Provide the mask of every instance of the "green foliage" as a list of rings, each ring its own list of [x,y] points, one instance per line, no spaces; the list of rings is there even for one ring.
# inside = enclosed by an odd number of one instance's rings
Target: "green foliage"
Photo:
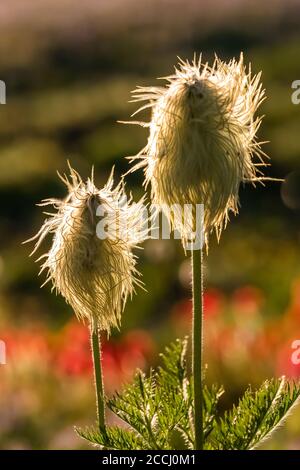
[[[103,449],[125,450],[140,450],[144,449],[144,442],[132,432],[128,430],[118,427],[108,427],[106,434],[102,433],[100,434],[97,430],[92,428],[84,430],[82,429],[75,429],[79,436],[87,440],[94,445],[99,446]]]
[[[132,384],[106,402],[109,408],[126,425],[122,427],[109,427],[106,434],[101,434],[95,429],[77,431],[80,436],[103,449],[139,450],[144,449],[166,450],[193,449],[194,445],[193,404],[193,394],[192,381],[187,373],[186,358],[187,339],[172,344],[162,355],[162,364],[157,371],[151,370],[148,377],[139,370]],[[291,385],[283,378],[266,381],[257,391],[247,390],[237,405],[220,417],[218,403],[224,389],[218,386],[204,387],[204,428],[205,450],[247,450],[256,447],[280,425],[300,396],[300,386]]]
[[[278,380],[272,379],[264,382],[262,386],[258,390],[254,392],[248,389],[240,400],[238,406],[234,406],[231,411],[225,413],[215,430],[213,438],[215,448],[233,450],[237,449],[242,450],[252,449],[256,447],[269,437],[274,430],[282,423],[291,409],[296,403],[300,394],[300,386],[295,384],[291,386],[284,377]]]

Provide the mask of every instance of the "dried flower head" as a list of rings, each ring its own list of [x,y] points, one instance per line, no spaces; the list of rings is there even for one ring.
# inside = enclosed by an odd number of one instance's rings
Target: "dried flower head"
[[[92,326],[110,332],[112,327],[119,326],[122,312],[127,299],[134,291],[135,285],[142,285],[136,267],[136,257],[131,250],[146,237],[141,212],[144,208],[143,199],[136,203],[126,199],[123,182],[113,189],[113,172],[102,190],[97,190],[92,175],[85,184],[78,173],[70,167],[70,180],[66,176],[61,177],[68,189],[68,195],[64,200],[50,199],[42,201],[41,206],[52,205],[57,211],[52,214],[46,213],[49,217],[44,223],[37,235],[30,240],[37,239],[33,254],[48,234],[53,234],[52,246],[49,251],[38,260],[45,258],[40,272],[47,270],[48,274],[46,282],[51,281],[57,292],[61,293],[74,310],[78,318],[90,322]],[[105,216],[101,222],[97,215]]]
[[[138,87],[133,93],[133,101],[147,101],[135,114],[147,108],[152,108],[152,117],[150,123],[135,121],[134,123],[150,128],[148,143],[137,156],[130,158],[141,160],[130,171],[145,167],[145,184],[151,182],[152,202],[160,207],[189,204],[193,206],[200,204],[204,205],[203,228],[206,240],[209,233],[214,229],[219,237],[228,219],[229,212],[238,213],[238,190],[241,182],[255,182],[265,180],[257,167],[265,165],[263,159],[264,155],[255,137],[262,119],[253,117],[263,99],[264,91],[260,82],[260,74],[252,77],[250,65],[247,72],[241,53],[239,61],[233,60],[226,64],[216,57],[212,67],[194,58],[192,63],[180,61],[174,75],[164,77],[169,83],[164,87]],[[167,215],[173,227],[180,230],[183,240],[188,239],[192,226],[182,223],[181,214],[177,215],[169,211]]]

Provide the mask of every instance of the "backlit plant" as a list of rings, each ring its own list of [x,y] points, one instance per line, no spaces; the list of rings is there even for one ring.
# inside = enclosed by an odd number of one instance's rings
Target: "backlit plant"
[[[48,278],[71,305],[79,318],[87,320],[91,326],[99,421],[97,429],[76,430],[80,436],[103,449],[149,449],[244,450],[257,448],[281,424],[300,396],[300,387],[287,381],[284,377],[265,381],[257,391],[248,389],[232,409],[222,414],[218,406],[224,387],[206,385],[202,358],[203,346],[203,243],[208,248],[209,235],[215,231],[219,240],[231,212],[238,213],[238,195],[241,182],[262,183],[270,178],[264,177],[260,170],[266,159],[256,135],[262,119],[254,115],[264,97],[259,74],[255,76],[244,66],[242,54],[240,59],[225,63],[217,58],[212,66],[202,63],[201,58],[190,63],[181,61],[174,75],[166,77],[168,84],[164,87],[139,87],[133,93],[133,101],[145,102],[137,112],[150,108],[152,113],[150,122],[132,121],[149,129],[148,143],[132,160],[137,162],[131,171],[143,168],[145,173],[145,186],[151,184],[151,204],[165,212],[173,229],[179,231],[185,252],[191,251],[192,269],[193,324],[191,338],[175,341],[161,357],[162,365],[156,370],[151,370],[148,376],[139,370],[132,384],[109,399],[105,398],[102,382],[101,362],[98,329],[109,332],[112,327],[119,326],[122,309],[135,284],[139,284],[133,248],[145,239],[146,234],[141,224],[143,199],[135,205],[131,201],[124,206],[119,204],[124,190],[122,183],[113,190],[111,178],[103,190],[97,190],[92,177],[85,185],[75,171],[71,169],[71,182],[65,180],[70,192],[64,201],[48,200],[58,210],[48,218],[38,234],[37,248],[48,233],[53,233],[52,247],[46,255],[42,269],[48,269]],[[125,233],[123,225],[116,240],[98,238],[96,232],[96,215],[98,206],[105,206],[113,219],[125,221],[120,215],[121,210],[127,222]],[[106,426],[104,404],[123,421],[126,426]],[[187,204],[192,208],[187,223],[183,223],[182,213],[164,209]],[[192,373],[189,372],[187,352],[189,340],[192,346]],[[204,211],[199,224],[197,205],[203,205]],[[203,241],[199,247],[196,242],[199,238]]]

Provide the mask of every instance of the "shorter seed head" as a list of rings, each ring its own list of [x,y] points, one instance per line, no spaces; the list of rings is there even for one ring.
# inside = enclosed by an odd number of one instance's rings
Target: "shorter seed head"
[[[43,201],[40,206],[52,205],[56,211],[52,214],[46,213],[49,217],[33,239],[37,240],[33,253],[37,250],[48,233],[53,235],[52,245],[49,251],[38,260],[44,259],[40,272],[46,270],[48,275],[45,283],[51,281],[56,291],[60,293],[72,307],[77,317],[82,320],[87,320],[93,327],[110,332],[112,327],[119,327],[122,313],[128,296],[133,294],[136,285],[141,285],[140,275],[136,268],[136,257],[131,250],[146,238],[146,233],[141,215],[143,208],[143,199],[136,203],[127,200],[123,182],[113,189],[113,178],[112,173],[103,189],[99,190],[95,187],[93,175],[84,183],[78,173],[70,166],[70,180],[66,176],[61,177],[68,189],[68,195],[64,200],[50,199]],[[98,213],[104,216],[106,232],[98,233]]]

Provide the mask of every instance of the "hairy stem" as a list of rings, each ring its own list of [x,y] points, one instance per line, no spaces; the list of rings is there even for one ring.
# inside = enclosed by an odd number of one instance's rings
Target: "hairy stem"
[[[202,360],[203,336],[203,258],[202,249],[196,250],[195,248],[192,252],[192,283],[193,305],[192,357],[192,363],[194,386],[194,408],[195,446],[195,450],[203,450],[203,393]]]
[[[105,411],[105,397],[104,392],[103,379],[101,359],[101,352],[100,333],[97,327],[91,327],[91,342],[93,359],[94,371],[95,386],[96,394],[97,412],[99,429],[100,433],[106,432]]]

